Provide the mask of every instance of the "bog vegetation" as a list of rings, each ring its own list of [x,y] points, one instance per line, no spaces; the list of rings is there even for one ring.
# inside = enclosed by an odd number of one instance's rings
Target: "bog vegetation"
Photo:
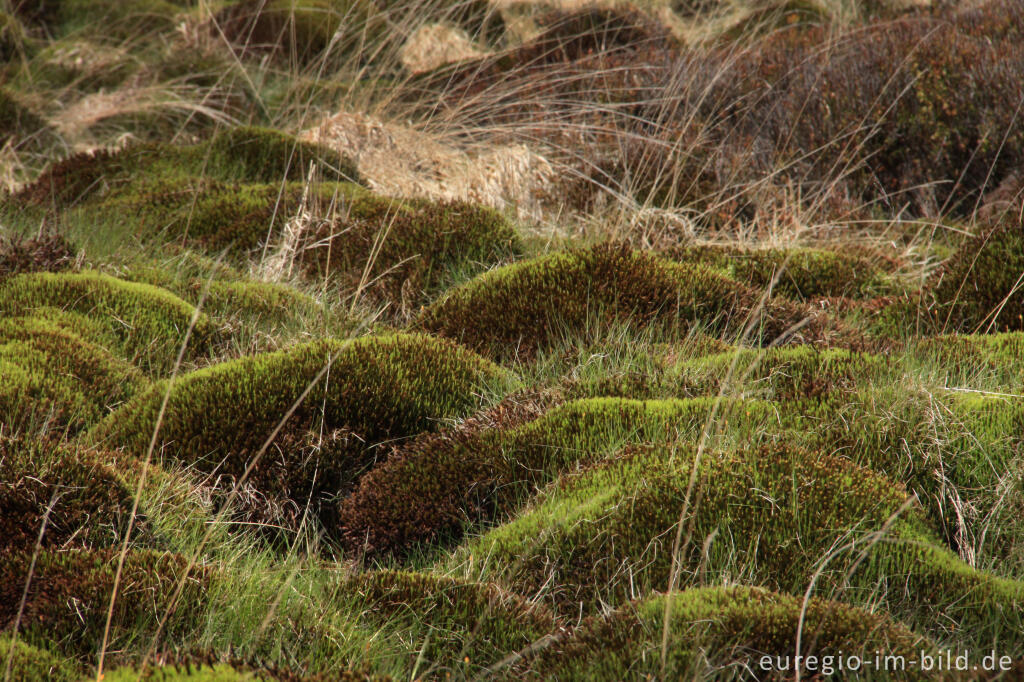
[[[0,6],[0,680],[195,680],[729,679],[815,677],[821,669],[762,670],[761,657],[996,652],[1019,676],[1024,664],[1024,0],[387,0],[5,0]],[[932,676],[910,665],[896,677]]]

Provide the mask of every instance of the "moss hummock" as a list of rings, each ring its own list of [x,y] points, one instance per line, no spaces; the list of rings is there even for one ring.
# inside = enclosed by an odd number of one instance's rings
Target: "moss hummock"
[[[10,317],[0,321],[0,364],[4,377],[0,390],[0,420],[14,431],[48,431],[74,433],[99,421],[114,407],[146,384],[145,379],[136,368],[110,354],[107,350],[50,320],[33,317]]]
[[[681,548],[680,589],[697,580],[714,582],[739,573],[773,589],[801,594],[822,558],[848,542],[856,550],[838,551],[829,564],[839,577],[849,570],[854,591],[875,589],[884,575],[900,579],[876,596],[894,617],[911,617],[929,610],[924,627],[938,633],[933,614],[942,611],[961,628],[986,628],[979,637],[1000,636],[1008,649],[1024,649],[1020,626],[1024,621],[1024,584],[975,570],[941,547],[900,484],[843,459],[779,444],[732,452],[705,451],[699,467],[690,508],[689,543]],[[685,504],[695,449],[684,446],[646,446],[626,451],[621,457],[552,486],[515,519],[470,542],[449,562],[525,593],[541,595],[565,613],[598,609],[603,604],[622,604],[638,595],[668,588],[675,529]],[[886,541],[872,544],[872,537],[890,525]],[[831,573],[822,577],[825,586],[831,584]],[[867,558],[862,567],[856,561],[861,554]]]
[[[425,310],[418,321],[422,328],[457,340],[480,352],[498,357],[528,358],[560,337],[582,333],[593,316],[605,322],[626,318],[639,325],[653,324],[682,334],[695,324],[731,335],[741,335],[748,327],[752,342],[775,343],[801,341],[841,343],[855,341],[851,332],[809,308],[777,299],[763,300],[759,292],[702,266],[677,264],[618,243],[606,243],[595,247],[555,253],[488,272],[458,288]]]
[[[20,635],[30,644],[51,643],[57,650],[92,661],[103,635],[118,559],[117,550],[43,550],[36,555],[30,550],[23,552],[8,552],[0,564],[0,630],[7,630],[14,623],[26,584],[29,588],[20,623]],[[128,643],[128,638],[151,635],[170,604],[171,598],[183,578],[183,590],[164,633],[172,638],[197,626],[195,619],[203,607],[203,595],[213,572],[208,566],[195,566],[186,574],[187,560],[179,555],[132,549],[126,556],[119,592],[113,615],[109,651],[116,652]],[[33,556],[35,561],[31,582],[27,581]]]
[[[311,144],[279,131],[256,127],[234,127],[217,134],[207,141],[191,145],[174,145],[166,143],[137,144],[121,150],[78,154],[52,164],[40,177],[15,196],[20,200],[44,206],[66,207],[74,204],[176,185],[186,180],[199,178],[226,183],[276,183],[305,180],[311,163],[315,163],[320,176],[327,181],[358,181],[359,175],[352,162],[325,147]]]
[[[803,611],[802,599],[756,587],[734,586],[698,588],[650,598],[624,606],[607,616],[588,619],[566,639],[540,652],[521,672],[529,678],[560,679],[630,679],[634,678],[691,679],[717,673],[730,677],[749,670],[770,678],[793,676],[799,626],[802,618],[801,656],[816,656],[814,667],[802,665],[802,672],[810,678],[820,674],[846,676],[839,672],[851,656],[874,662],[875,654],[905,657],[907,661],[918,661],[921,653],[935,653],[936,645],[885,615],[825,599],[811,598]],[[662,664],[662,638],[667,601],[671,601],[666,660]],[[760,669],[761,656],[789,662],[788,669]],[[906,679],[927,678],[922,672],[908,667]]]
[[[379,443],[438,428],[442,420],[466,415],[479,404],[479,393],[488,383],[504,381],[508,375],[494,364],[446,341],[424,336],[400,334],[359,338],[351,341],[325,340],[215,365],[183,376],[172,383],[159,382],[129,402],[90,433],[92,441],[127,448],[130,453],[146,454],[165,395],[169,396],[157,438],[157,450],[166,457],[214,477],[225,477],[228,484],[239,477],[265,445],[272,442],[247,479],[264,494],[295,506],[296,519],[312,496],[316,506],[324,496],[336,495],[380,455]],[[279,433],[274,430],[289,413]]]
[[[891,284],[882,270],[863,257],[820,248],[754,249],[727,246],[704,245],[684,247],[668,251],[665,255],[677,262],[703,264],[721,271],[735,279],[757,289],[772,286],[773,293],[798,301],[829,297],[869,298],[885,293]]]
[[[96,344],[106,346],[146,372],[161,374],[172,368],[196,311],[194,307],[165,290],[148,285],[128,282],[96,272],[87,271],[79,273],[33,273],[16,276],[0,285],[0,312],[10,315],[31,315],[44,317]],[[195,359],[206,351],[215,334],[215,326],[206,315],[198,313],[184,357],[187,361]]]
[[[75,449],[46,442],[0,435],[0,533],[0,551],[29,551],[38,544],[44,548],[106,548],[118,545],[123,538],[131,514],[134,490],[129,489],[119,472],[125,467],[125,458],[106,453]],[[140,509],[133,525],[133,536],[137,540],[149,537],[145,514]]]
[[[554,408],[535,419],[513,418],[509,427],[469,431],[457,429],[416,439],[363,478],[354,492],[340,506],[341,535],[353,552],[401,552],[426,540],[448,541],[461,535],[465,523],[500,518],[520,507],[535,488],[556,479],[560,473],[601,461],[625,444],[683,436],[699,437],[712,414],[732,428],[731,438],[754,438],[777,418],[772,405],[756,401],[723,400],[718,405],[713,399],[646,401],[607,398],[574,401]]]
[[[985,229],[964,242],[930,283],[931,293],[937,306],[935,314],[943,329],[967,333],[997,331],[1024,331],[1024,287],[1020,276],[1024,271],[1024,225],[1011,219],[994,227]]]

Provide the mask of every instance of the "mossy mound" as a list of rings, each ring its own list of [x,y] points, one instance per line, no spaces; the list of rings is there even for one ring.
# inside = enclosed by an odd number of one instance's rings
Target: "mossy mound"
[[[62,652],[92,660],[103,637],[118,559],[117,550],[82,550],[60,551],[44,550],[35,555],[31,551],[6,553],[0,565],[0,631],[12,627],[27,583],[28,588],[19,631],[29,644],[51,643]],[[109,652],[121,649],[129,638],[151,635],[166,612],[176,588],[183,580],[183,586],[173,614],[164,630],[165,635],[173,638],[196,624],[189,621],[202,611],[202,597],[212,574],[208,567],[196,566],[186,572],[188,561],[180,555],[134,550],[126,555],[111,625]],[[33,556],[35,561],[31,582],[27,580]]]
[[[145,383],[145,379],[137,369],[112,355],[103,348],[50,321],[33,317],[10,317],[0,321],[0,366],[3,370],[4,381],[0,387],[0,420],[14,431],[50,431],[74,433],[96,422]]]
[[[0,551],[30,551],[38,543],[45,548],[108,548],[120,543],[131,515],[133,494],[117,471],[125,463],[106,453],[80,450],[39,441],[0,436]],[[133,527],[133,537],[147,537],[145,516],[140,509]]]
[[[1021,287],[1020,277],[1024,270],[1024,224],[1008,221],[966,240],[944,266],[931,285],[937,308],[935,313],[944,328],[969,333],[977,331],[1024,331],[1024,291]]]
[[[10,664],[10,673],[9,682],[37,682],[44,680],[51,682],[80,682],[84,677],[73,663],[46,650],[15,640],[8,634],[0,635],[0,659],[5,667]]]
[[[215,135],[210,140],[192,145],[175,145],[163,143],[137,144],[118,151],[101,151],[94,154],[82,153],[52,164],[38,179],[16,195],[17,199],[44,206],[65,207],[82,201],[113,197],[132,191],[158,191],[161,187],[200,178],[221,182],[276,183],[305,180],[311,163],[315,163],[322,177],[330,181],[359,180],[358,172],[351,161],[324,147],[311,144],[281,132],[263,128],[242,126],[230,128]]]
[[[800,629],[800,655],[817,657],[814,666],[802,666],[802,674],[846,677],[846,659],[839,661],[840,656],[855,657],[874,663],[876,653],[918,661],[921,652],[934,653],[934,644],[887,616],[829,600],[811,598],[804,609],[802,599],[756,587],[722,586],[691,589],[626,605],[607,616],[588,619],[571,636],[542,651],[522,672],[531,678],[560,679],[699,679],[714,672],[728,679],[742,676],[740,671],[754,671],[765,679],[790,678],[795,671],[794,661]],[[661,651],[667,605],[670,609],[667,656],[662,667]],[[761,656],[789,662],[788,669],[760,668]],[[908,668],[906,678],[926,678],[922,672]]]
[[[1024,381],[1024,332],[937,336],[924,339],[915,344],[914,353],[951,378],[992,375],[1010,386],[1020,386]]]
[[[248,357],[195,371],[176,380],[173,384],[157,383],[110,416],[90,434],[95,442],[127,447],[130,453],[146,453],[165,394],[169,397],[159,432],[156,449],[175,461],[230,482],[239,477],[269,439],[273,442],[253,469],[247,483],[286,507],[285,518],[296,521],[311,498],[315,507],[350,483],[379,454],[374,444],[435,429],[442,419],[464,416],[478,404],[477,390],[507,375],[499,367],[448,342],[420,335],[368,336],[348,342],[324,340],[273,353]],[[291,415],[276,434],[275,429],[286,415]],[[305,399],[289,412],[300,397]]]
[[[276,350],[296,338],[343,336],[357,326],[356,318],[320,302],[307,293],[287,284],[254,280],[230,266],[194,252],[175,249],[176,253],[168,259],[144,259],[131,264],[117,275],[121,278],[164,288],[212,316],[222,325],[225,342],[243,354],[251,354],[263,350]]]
[[[51,35],[60,36],[78,32],[88,32],[109,39],[122,39],[134,36],[143,30],[154,33],[167,32],[174,29],[176,16],[183,13],[189,6],[184,0],[14,0],[13,7],[15,14],[38,26]]]
[[[555,631],[557,622],[549,611],[492,584],[471,582],[425,573],[384,570],[361,574],[348,580],[340,589],[353,600],[353,609],[359,609],[372,628],[400,634],[403,639],[424,644],[418,654],[428,668],[436,665],[443,669],[455,664],[460,671],[469,675],[482,673],[485,668],[512,654],[528,648],[531,644]]]
[[[683,363],[671,372],[668,381],[690,395],[723,395],[781,401],[838,400],[856,391],[868,389],[873,382],[893,372],[893,363],[885,356],[839,349],[819,349],[809,346],[794,346],[785,348],[771,348],[762,350],[738,349]]]
[[[885,273],[865,257],[820,248],[760,249],[749,249],[727,246],[703,245],[678,248],[665,253],[666,256],[678,262],[689,263],[701,263],[722,271],[734,279],[757,289],[763,289],[772,286],[772,293],[799,301],[828,297],[871,298],[885,292],[888,283]]]
[[[543,589],[548,600],[564,608],[594,608],[598,603],[616,604],[668,586],[674,531],[685,503],[696,447],[683,443],[673,446],[645,446],[627,449],[624,455],[553,486],[517,518],[468,543],[458,561],[469,555],[486,559],[491,578],[523,593],[534,594]],[[843,534],[875,531],[906,501],[906,492],[893,482],[847,461],[781,446],[769,446],[736,452],[707,452],[700,462],[694,494],[701,498],[692,506],[694,541],[680,557],[684,567],[700,563],[701,543],[717,529],[724,537],[721,555],[713,545],[705,565],[711,576],[730,569],[753,571],[752,580],[786,591],[801,588],[819,557]]]
[[[935,394],[930,391],[913,391],[902,385],[852,393],[839,402],[801,403],[799,413],[783,417],[794,435],[813,448],[844,457],[905,484],[919,499],[929,521],[948,545],[964,557],[999,570],[1002,575],[1021,575],[1024,564],[1024,529],[1015,511],[1020,505],[1021,458],[1024,453],[1024,403],[1018,398],[980,393]]]
[[[754,583],[801,595],[823,556],[847,542],[854,548],[836,553],[828,566],[837,576],[849,571],[855,593],[877,589],[881,580],[894,580],[876,596],[890,613],[913,626],[937,631],[935,617],[940,611],[979,641],[1001,636],[1010,650],[1024,646],[1019,633],[1024,614],[1019,604],[1024,584],[972,569],[939,544],[908,500],[902,485],[845,460],[780,444],[728,452],[706,451],[698,469],[686,534],[692,540],[681,549],[680,589],[698,579],[715,583],[730,575],[747,574]],[[676,526],[684,507],[695,447],[646,446],[628,450],[619,458],[554,485],[515,519],[466,544],[450,563],[454,566],[480,561],[486,567],[482,575],[523,593],[542,594],[564,613],[593,610],[602,604],[614,605],[668,586]],[[886,541],[870,544],[883,528],[888,528]],[[863,566],[856,568],[859,555],[867,557]],[[825,586],[833,579],[822,575]]]
[[[80,220],[96,222],[118,232],[145,239],[172,240],[216,254],[226,250],[235,263],[256,259],[271,277],[305,276],[314,282],[336,281],[346,293],[368,299],[375,304],[387,304],[392,313],[404,318],[453,280],[468,277],[518,254],[522,249],[519,237],[507,219],[493,209],[461,201],[402,200],[376,195],[351,183],[326,182],[310,185],[299,182],[238,183],[192,178],[150,186],[143,181],[118,196],[82,207],[77,213]]]
[[[717,405],[711,399],[654,401],[610,399],[577,400],[554,408],[538,418],[504,415],[516,407],[498,406],[496,415],[484,415],[483,424],[493,419],[508,420],[504,428],[456,429],[416,439],[365,476],[352,494],[340,506],[341,535],[352,552],[400,552],[420,542],[436,540],[449,541],[460,536],[465,523],[501,517],[515,510],[537,486],[543,486],[564,472],[602,460],[626,443],[667,439],[675,434],[699,436],[712,413],[718,415],[720,423],[729,422],[735,438],[755,438],[775,416],[774,408],[763,402],[726,400]]]
[[[544,256],[491,271],[451,291],[449,295],[427,308],[419,318],[420,327],[457,340],[477,351],[497,357],[527,357],[561,337],[582,333],[595,315],[602,324],[623,318],[640,325],[653,324],[682,334],[694,324],[736,335],[749,328],[754,341],[774,342],[807,340],[817,342],[837,341],[851,334],[820,314],[790,302],[771,299],[762,302],[758,292],[702,266],[682,265],[613,242],[586,249],[576,249]]]
[[[80,334],[83,338],[109,347],[145,371],[160,374],[172,368],[196,311],[192,306],[165,290],[142,284],[128,282],[96,272],[87,271],[73,274],[34,273],[16,276],[0,285],[0,311],[8,315],[30,315],[47,318]],[[202,356],[215,336],[215,326],[205,314],[198,314],[183,358],[189,360]]]

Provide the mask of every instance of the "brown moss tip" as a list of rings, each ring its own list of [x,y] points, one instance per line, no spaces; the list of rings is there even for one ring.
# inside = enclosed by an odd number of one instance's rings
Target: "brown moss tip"
[[[38,440],[0,435],[0,523],[0,552],[31,550],[39,542],[42,548],[105,548],[121,543],[131,513],[133,493],[117,472],[124,467],[124,460],[109,453],[82,450]],[[150,537],[144,513],[140,511],[135,518],[132,535],[136,543],[144,542]]]
[[[64,236],[56,233],[49,233],[30,238],[0,235],[0,282],[9,277],[20,273],[44,271],[49,272],[60,272],[70,269],[74,264],[77,251]]]
[[[103,634],[118,558],[117,550],[44,550],[35,555],[31,551],[6,553],[0,565],[0,630],[10,629],[14,624],[26,585],[28,589],[19,629],[28,643],[50,642],[61,651],[73,656],[91,657],[96,653]],[[184,586],[165,633],[172,638],[193,625],[190,619],[203,608],[203,596],[213,573],[208,567],[196,566],[186,573],[188,561],[180,555],[131,549],[126,555],[112,625],[110,650],[115,651],[122,646],[122,637],[154,632],[158,622],[165,613],[180,582]],[[29,569],[35,556],[35,563],[30,582]]]

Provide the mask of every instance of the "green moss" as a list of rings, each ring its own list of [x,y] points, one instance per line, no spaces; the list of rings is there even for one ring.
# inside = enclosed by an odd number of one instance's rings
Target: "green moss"
[[[124,482],[119,471],[124,468],[126,458],[104,453],[58,446],[48,442],[0,436],[0,521],[0,551],[29,551],[39,542],[43,548],[108,548],[119,544],[131,513],[133,493]],[[137,540],[148,535],[145,515],[140,511],[135,521],[134,534]]]
[[[555,253],[488,272],[460,287],[424,311],[418,322],[423,328],[457,340],[480,352],[500,357],[528,356],[561,336],[581,333],[593,314],[606,322],[626,318],[639,325],[654,324],[682,333],[698,322],[712,329],[738,335],[750,322],[755,340],[771,341],[841,337],[845,331],[808,308],[770,298],[761,306],[758,292],[701,266],[673,264],[667,260],[641,252],[632,251],[626,245],[610,243],[585,250],[580,249]]]
[[[1024,559],[1024,526],[1016,514],[1022,489],[1020,464],[1024,443],[1018,434],[1024,432],[1024,403],[1015,398],[966,393],[942,394],[909,391],[904,385],[852,394],[839,403],[801,406],[800,412],[785,418],[803,441],[823,451],[843,456],[901,482],[918,496],[928,520],[951,548],[980,565],[993,567],[1004,575],[1020,575]]]
[[[505,414],[516,409],[515,402],[497,407],[494,415],[483,415],[482,425],[497,420],[512,422],[504,428],[462,428],[416,439],[365,476],[354,493],[340,504],[340,529],[351,551],[400,552],[420,542],[458,538],[465,523],[498,518],[517,509],[535,487],[544,485],[564,472],[599,461],[627,443],[670,438],[674,434],[699,436],[712,413],[717,415],[719,425],[729,424],[730,438],[753,439],[776,418],[771,405],[754,401],[723,400],[717,407],[712,399],[680,401],[638,401],[607,398],[575,401],[556,407],[533,421]]]
[[[339,589],[353,600],[352,608],[359,611],[371,630],[396,634],[419,650],[415,655],[424,657],[421,665],[446,667],[454,664],[467,675],[482,673],[486,667],[528,647],[556,629],[556,621],[549,611],[492,584],[472,582],[417,572],[383,570],[364,573],[347,580]]]
[[[455,561],[464,561],[469,554],[486,562],[490,578],[531,595],[543,588],[548,599],[564,608],[594,607],[602,602],[614,605],[668,585],[674,529],[684,505],[695,448],[684,443],[673,446],[647,446],[627,451],[627,455],[554,485],[517,518],[470,542]],[[775,445],[732,453],[709,451],[702,459],[698,473],[699,504],[693,505],[694,541],[681,556],[684,567],[698,565],[703,540],[717,529],[724,543],[714,546],[705,566],[710,575],[729,570],[749,571],[752,580],[783,590],[800,589],[821,554],[841,535],[874,531],[905,501],[905,492],[892,482],[847,461]]]
[[[438,420],[463,416],[478,404],[477,390],[507,375],[495,365],[447,342],[415,334],[360,338],[349,342],[323,340],[282,351],[244,358],[203,369],[178,378],[173,384],[159,382],[118,410],[91,433],[93,441],[127,447],[130,453],[146,453],[165,394],[170,390],[156,445],[163,456],[202,472],[213,473],[229,483],[243,472],[309,385],[313,389],[296,409],[252,473],[248,482],[273,500],[286,505],[285,520],[297,521],[311,497],[314,508],[340,491],[379,456],[378,443],[438,428]]]
[[[0,661],[5,668],[9,661],[11,674],[8,682],[38,682],[44,680],[48,682],[80,682],[82,675],[75,665],[63,658],[43,649],[13,639],[9,634],[0,635]]]
[[[1024,225],[1010,221],[968,239],[946,263],[931,284],[933,297],[938,307],[935,314],[944,329],[957,330],[967,333],[978,331],[1024,331],[1024,295],[1019,278],[1024,269]]]
[[[143,370],[159,374],[168,371],[173,365],[195,312],[194,308],[169,292],[152,286],[128,282],[95,272],[84,272],[72,274],[37,273],[15,276],[0,286],[0,312],[10,315],[34,315],[51,316],[50,308],[68,312],[93,320],[75,331],[100,328],[104,330],[104,339],[85,338],[101,343],[110,339],[116,339],[116,351]],[[206,315],[199,314],[185,356],[189,360],[203,355],[215,334],[215,327]]]
[[[541,652],[523,672],[530,677],[550,679],[691,679],[711,675],[740,676],[739,671],[754,671],[767,675],[772,672],[760,668],[761,656],[790,661],[789,671],[774,669],[778,675],[792,675],[797,648],[797,631],[802,617],[801,655],[818,657],[814,668],[803,666],[804,675],[835,674],[847,663],[839,657],[859,656],[873,665],[875,654],[901,656],[916,662],[922,653],[936,653],[932,643],[885,615],[819,598],[810,599],[804,611],[802,599],[756,587],[718,586],[687,590],[627,605],[606,616],[587,620],[565,640]],[[662,668],[661,649],[666,606],[671,607],[666,657]],[[910,668],[906,678],[926,677]]]
[[[779,401],[840,400],[854,391],[867,389],[872,383],[894,373],[893,363],[885,356],[835,349],[821,349],[804,345],[785,348],[773,348],[762,350],[739,349],[690,361],[676,367],[667,380],[676,386],[676,390],[693,395],[715,395],[719,393]]]
[[[884,292],[887,281],[884,273],[864,257],[819,248],[758,249],[752,250],[727,246],[704,245],[686,247],[669,251],[666,255],[676,261],[687,263],[702,263],[722,271],[737,280],[757,289],[763,289],[773,284],[773,293],[798,301],[827,297],[869,298]]]
[[[176,682],[180,680],[186,680],[196,682],[255,682],[259,680],[268,680],[272,678],[249,672],[237,670],[229,665],[199,665],[163,666],[151,667],[144,673],[135,668],[122,668],[104,673],[103,679],[107,682],[136,682],[140,680],[151,680],[155,682]]]
[[[115,197],[128,192],[158,191],[169,184],[181,190],[181,183],[200,178],[219,182],[278,183],[304,179],[314,161],[324,181],[358,180],[358,174],[352,162],[327,148],[300,141],[295,137],[273,130],[255,127],[232,127],[213,136],[210,140],[192,145],[175,145],[164,143],[137,144],[122,150],[78,154],[53,164],[34,182],[18,194],[19,199],[38,204],[62,207],[86,200]]]
[[[295,215],[302,213],[312,214],[296,237],[286,274],[303,275],[317,283],[332,281],[376,304],[387,305],[392,314],[404,318],[455,278],[470,276],[521,251],[518,234],[501,214],[485,207],[462,202],[409,201],[377,196],[352,184],[324,183],[309,188],[301,183],[235,184],[213,181],[184,181],[94,204],[79,211],[82,219],[98,221],[144,238],[170,238],[215,253],[225,250],[237,261],[252,257],[263,263],[274,258]]]
[[[914,344],[914,354],[944,374],[947,386],[966,385],[960,381],[990,377],[1005,388],[1024,386],[1024,332],[962,335],[947,335],[925,338]]]
[[[0,321],[0,365],[4,370],[5,381],[0,386],[0,420],[13,430],[48,430],[73,433],[96,422],[108,413],[109,409],[125,399],[144,384],[144,379],[137,369],[114,357],[101,347],[50,321],[33,317],[10,317]]]
[[[740,574],[773,589],[801,594],[824,555],[850,541],[857,550],[837,552],[822,585],[849,570],[854,591],[866,590],[898,618],[920,620],[936,630],[936,614],[941,612],[981,641],[1000,636],[1008,649],[1024,647],[1021,636],[1023,584],[974,570],[937,544],[913,508],[906,508],[907,497],[903,487],[850,461],[778,445],[733,452],[706,451],[700,463],[687,534],[692,541],[682,548],[679,587]],[[623,457],[553,485],[517,518],[468,543],[451,562],[452,566],[472,562],[468,569],[528,594],[541,594],[566,613],[624,603],[634,596],[667,587],[676,526],[685,503],[694,449],[686,446],[649,446],[626,452]],[[870,538],[891,522],[891,539],[872,545]],[[861,551],[868,555],[867,568],[854,568]]]
[[[31,551],[8,553],[0,564],[0,630],[11,628],[27,583],[28,589],[20,625],[21,636],[31,645],[50,641],[60,651],[92,661],[103,635],[118,559],[117,550],[82,550],[60,551],[44,550],[35,555]],[[150,638],[169,605],[170,599],[186,574],[187,560],[178,555],[135,550],[126,555],[119,592],[112,619],[109,652],[117,652],[138,637]],[[200,564],[189,571],[175,610],[163,633],[171,640],[197,625],[193,619],[202,610],[202,596],[213,572]],[[33,555],[36,559],[31,581],[27,580]]]

